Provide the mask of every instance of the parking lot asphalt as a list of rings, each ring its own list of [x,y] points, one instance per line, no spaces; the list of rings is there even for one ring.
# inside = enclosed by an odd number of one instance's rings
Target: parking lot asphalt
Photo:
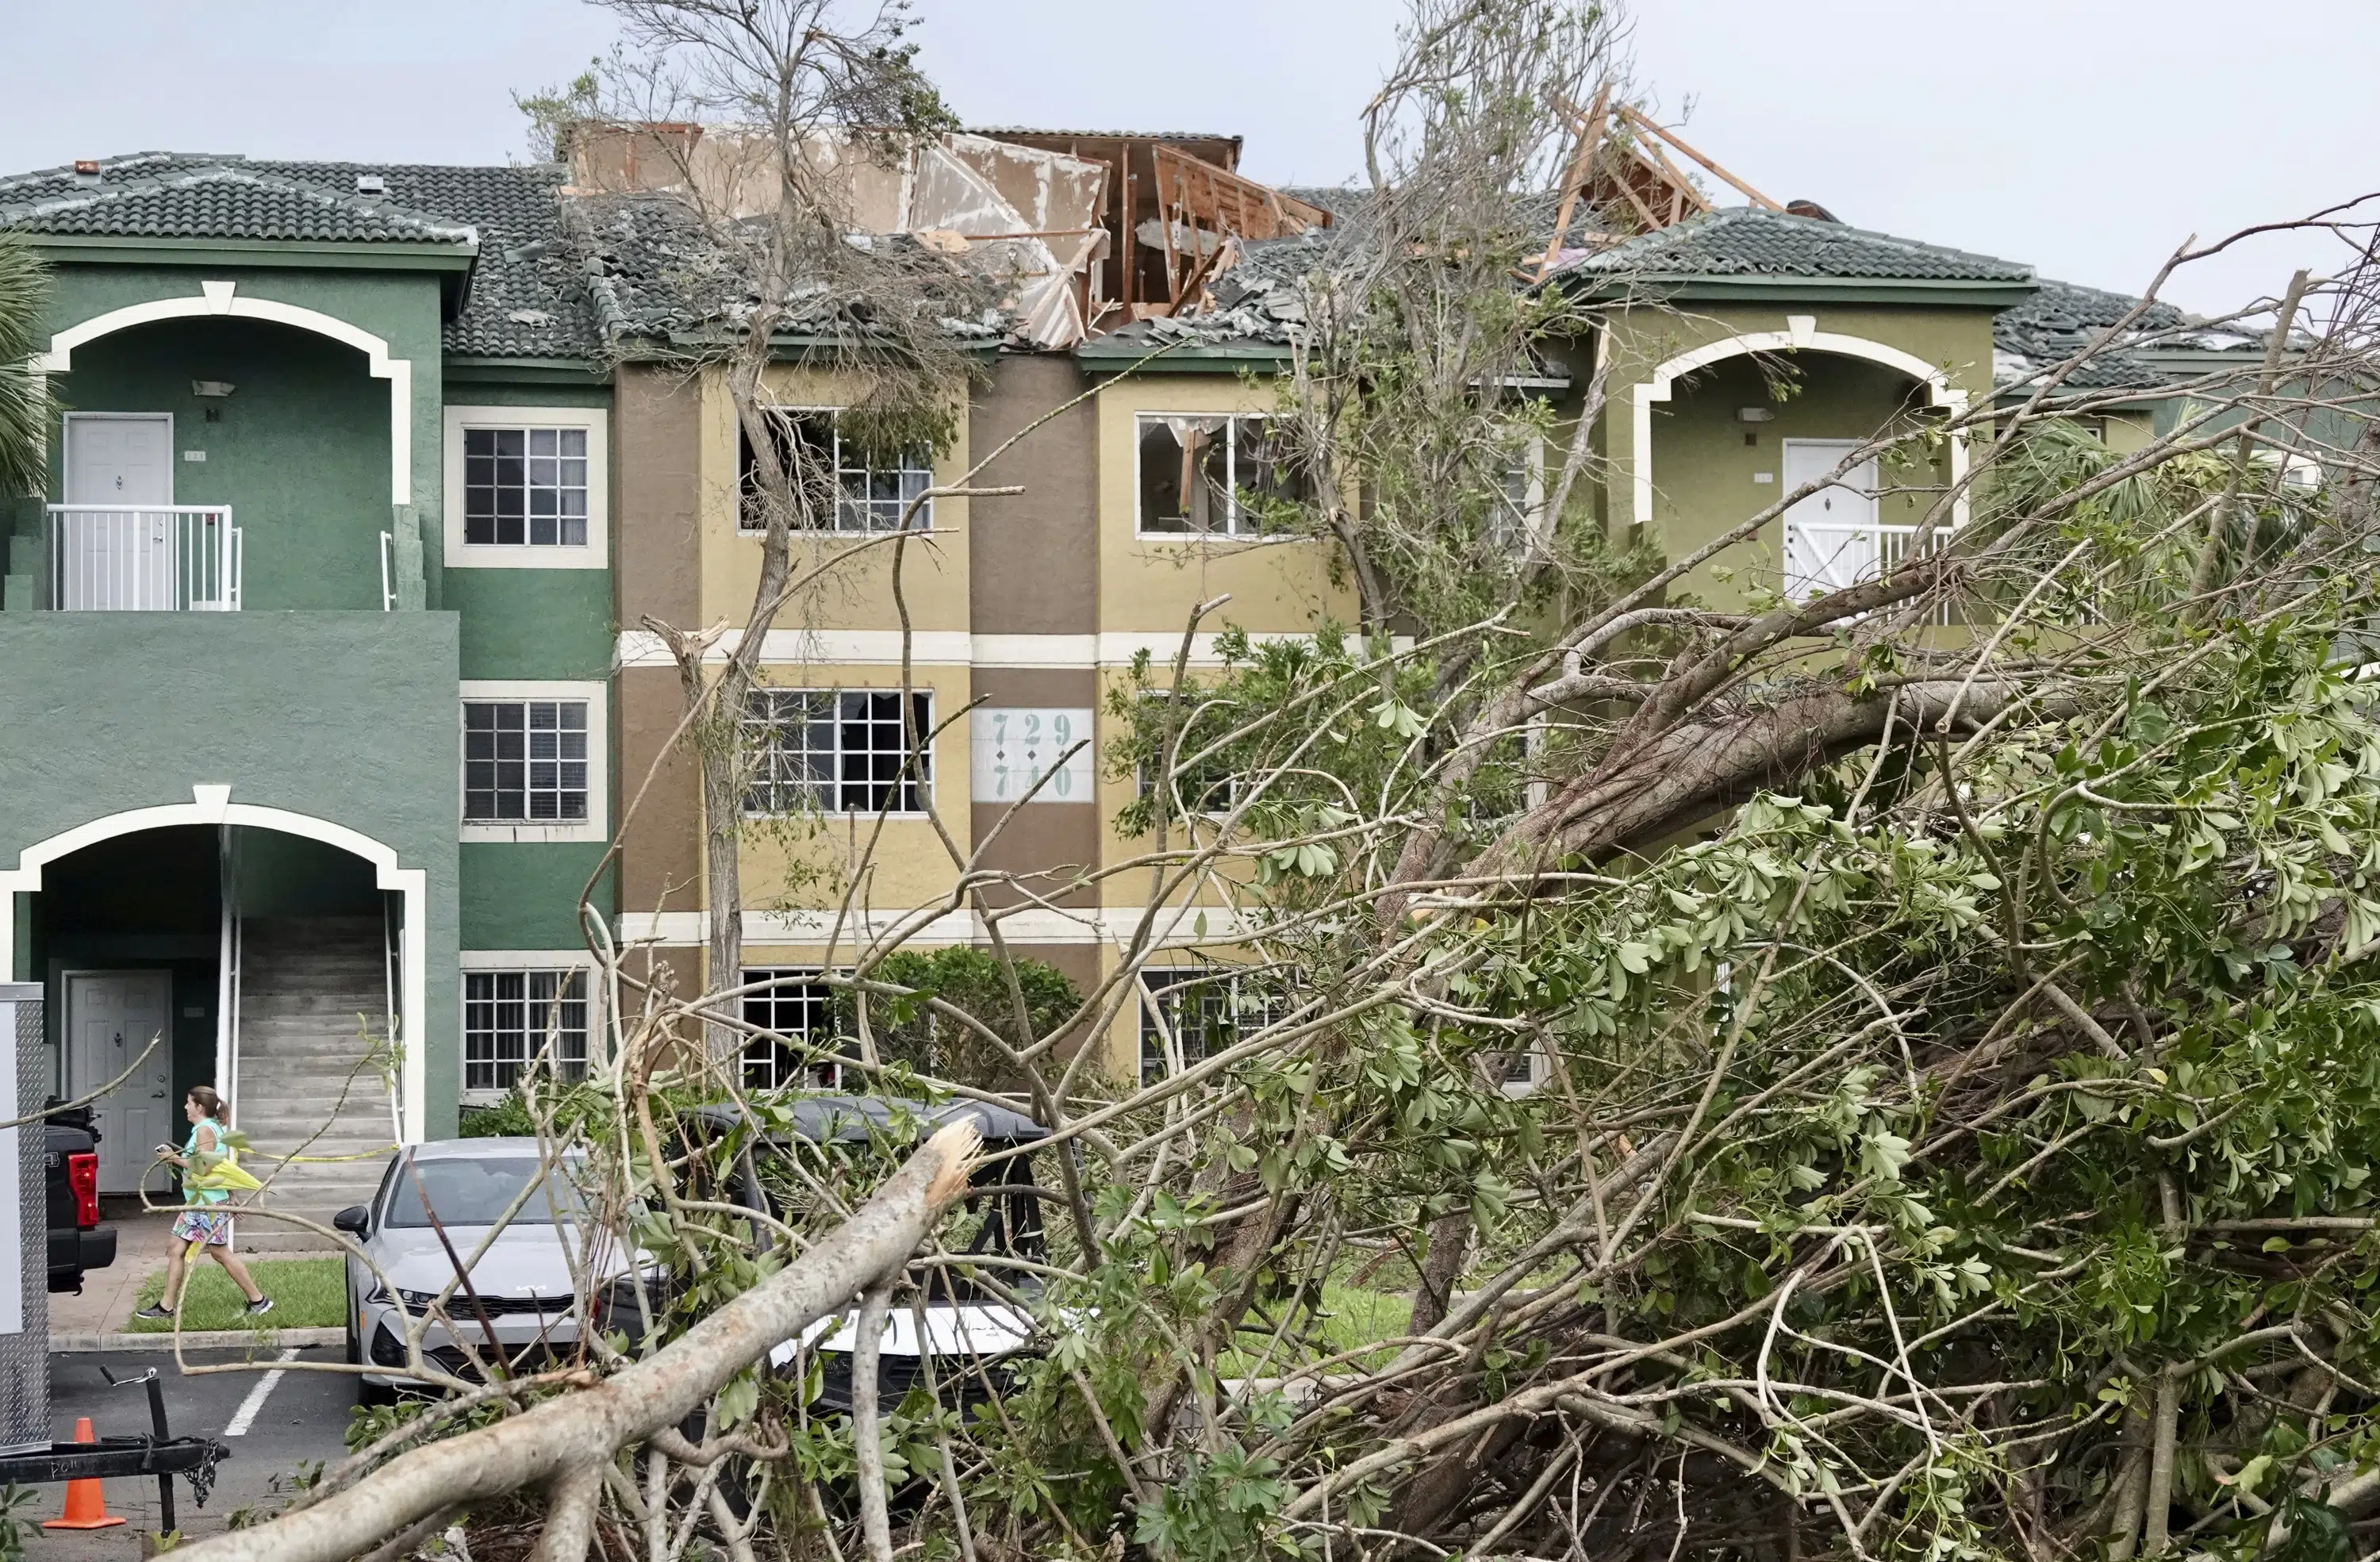
[[[58,1440],[72,1440],[78,1417],[90,1417],[96,1436],[148,1434],[152,1428],[149,1395],[137,1380],[111,1386],[102,1369],[120,1379],[136,1380],[152,1367],[160,1374],[170,1434],[213,1435],[232,1451],[216,1468],[215,1483],[203,1508],[195,1504],[188,1481],[176,1476],[174,1498],[179,1528],[186,1537],[214,1533],[227,1527],[229,1514],[244,1507],[269,1511],[277,1507],[292,1475],[307,1465],[334,1463],[345,1454],[344,1435],[354,1401],[352,1380],[343,1374],[310,1371],[291,1364],[340,1360],[338,1348],[259,1352],[218,1350],[187,1352],[193,1367],[245,1363],[240,1370],[185,1375],[169,1351],[59,1353],[49,1357],[52,1423]],[[105,1481],[105,1510],[128,1520],[126,1525],[92,1532],[36,1531],[26,1554],[35,1559],[133,1559],[142,1555],[140,1535],[159,1529],[159,1501],[154,1477]],[[65,1496],[64,1485],[39,1486],[31,1519],[58,1517]]]

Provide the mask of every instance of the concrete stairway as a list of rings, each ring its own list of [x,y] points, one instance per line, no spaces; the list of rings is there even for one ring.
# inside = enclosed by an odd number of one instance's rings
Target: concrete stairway
[[[337,1209],[369,1201],[389,1157],[382,1152],[358,1160],[302,1162],[279,1169],[278,1156],[336,1156],[384,1151],[394,1139],[386,1077],[366,1059],[386,1032],[387,990],[381,920],[372,916],[244,920],[242,935],[239,1055],[234,1122],[251,1143],[242,1165],[261,1180],[271,1176],[270,1204],[325,1223]],[[304,1230],[264,1218],[241,1220],[237,1239],[242,1249],[318,1248],[327,1244]],[[358,1014],[365,1015],[370,1038],[359,1035]]]

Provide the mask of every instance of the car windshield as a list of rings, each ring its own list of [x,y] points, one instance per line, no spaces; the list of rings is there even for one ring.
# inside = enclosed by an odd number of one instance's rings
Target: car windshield
[[[499,1220],[539,1171],[537,1157],[512,1156],[477,1159],[425,1158],[399,1164],[386,1222],[392,1228],[426,1228],[431,1223],[422,1200],[426,1191],[429,1208],[444,1226],[487,1226]],[[580,1214],[582,1204],[566,1178],[548,1176],[542,1193],[529,1196],[513,1217],[514,1223],[548,1226]]]

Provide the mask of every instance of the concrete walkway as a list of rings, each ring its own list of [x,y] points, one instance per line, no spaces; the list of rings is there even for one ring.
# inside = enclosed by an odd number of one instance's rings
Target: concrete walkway
[[[82,1293],[54,1293],[47,1298],[51,1335],[91,1336],[121,1331],[139,1301],[139,1291],[146,1277],[165,1268],[172,1248],[171,1228],[174,1216],[143,1214],[137,1199],[110,1197],[102,1200],[103,1224],[114,1226],[117,1235],[116,1257],[108,1268],[86,1272]]]
[[[174,1246],[171,1231],[175,1215],[144,1213],[137,1197],[108,1195],[102,1202],[103,1224],[114,1226],[117,1234],[117,1253],[112,1266],[86,1272],[82,1293],[55,1293],[48,1296],[49,1327],[55,1343],[66,1336],[84,1339],[124,1332],[146,1278],[165,1269]],[[270,1228],[273,1221],[235,1222],[235,1245],[243,1256],[258,1253],[249,1228]],[[276,1253],[273,1256],[299,1256]]]

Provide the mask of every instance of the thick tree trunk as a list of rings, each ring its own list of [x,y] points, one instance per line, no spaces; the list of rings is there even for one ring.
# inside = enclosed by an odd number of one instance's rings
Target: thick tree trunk
[[[1600,860],[1690,827],[1767,789],[1793,789],[1810,773],[1883,736],[1888,717],[1899,733],[1931,732],[1955,709],[1956,725],[1967,729],[1997,716],[2010,700],[2031,694],[2042,718],[2070,715],[2077,707],[2073,696],[2006,681],[1943,679],[1857,695],[1834,687],[1791,696],[1755,709],[1703,718],[1668,730],[1569,784],[1527,817],[1488,857],[1479,873],[1520,871],[1530,862],[1576,855]]]
[[[736,721],[747,698],[751,680],[733,659],[722,674],[711,724],[700,744],[706,878],[704,902],[707,912],[707,990],[713,994],[731,992],[742,986],[740,854],[744,769]],[[742,1034],[718,1021],[708,1021],[704,1027],[706,1051],[715,1061],[725,1062],[740,1052]]]

